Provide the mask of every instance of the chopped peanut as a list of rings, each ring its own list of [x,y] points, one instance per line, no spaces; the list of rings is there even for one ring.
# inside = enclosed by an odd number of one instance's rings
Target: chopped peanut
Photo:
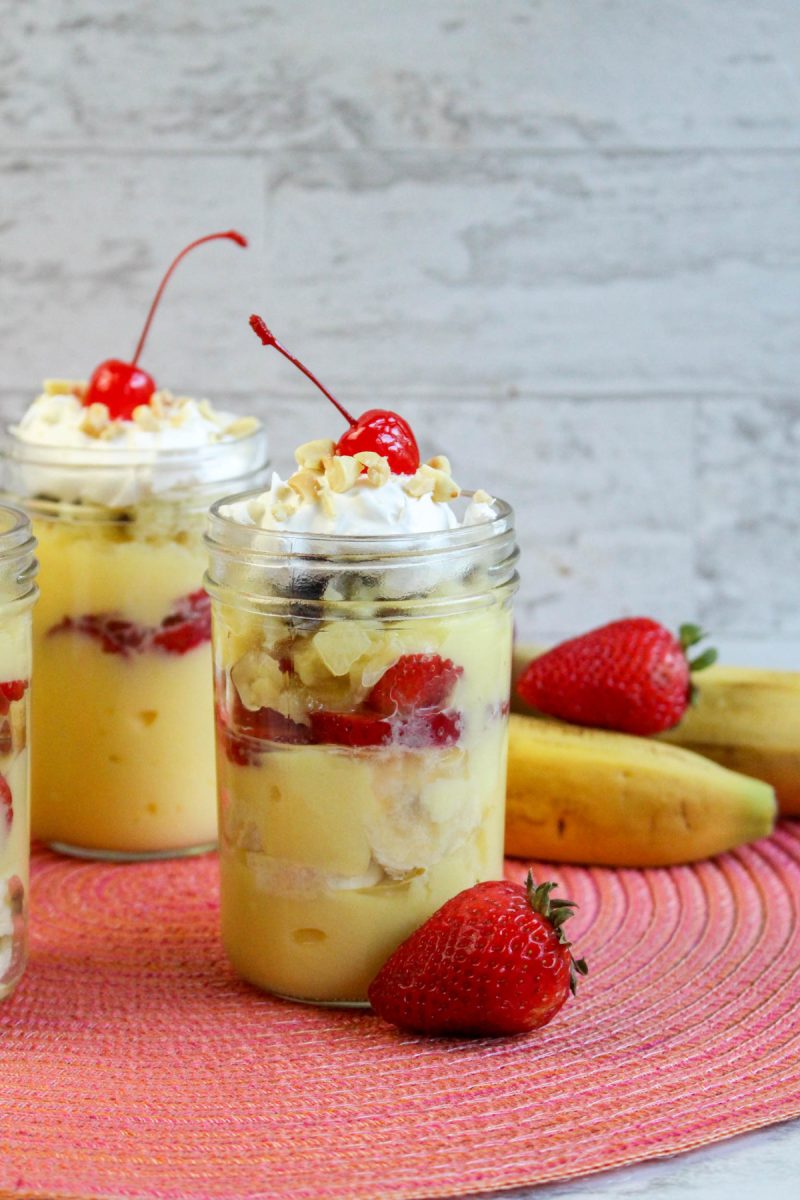
[[[132,418],[137,425],[144,430],[155,431],[159,430],[159,423],[152,409],[149,404],[139,404],[133,411]]]
[[[418,498],[430,492],[434,500],[438,502],[443,502],[457,498],[460,494],[460,488],[447,473],[428,464],[421,465],[416,473],[404,486],[404,491],[409,495]]]
[[[356,482],[360,473],[360,467],[355,458],[350,456],[338,455],[327,457],[322,460],[324,475],[332,491],[338,493],[347,492]]]
[[[104,403],[96,402],[87,407],[79,426],[80,430],[91,437],[99,438],[110,423],[110,419],[108,407]]]
[[[83,381],[79,381],[64,379],[48,378],[43,381],[43,393],[48,396],[67,395],[74,395],[81,397],[86,393],[86,383]]]
[[[428,460],[427,464],[434,469],[441,471],[449,476],[452,474],[452,470],[450,462],[447,456],[443,455],[437,455]]]
[[[255,431],[259,426],[260,422],[254,417],[248,416],[241,416],[237,418],[223,430],[224,436],[237,437],[243,437],[248,435]]]
[[[286,484],[282,484],[277,490],[272,503],[272,514],[277,521],[284,521],[298,510],[301,504],[301,497],[297,492]]]
[[[335,443],[329,439],[316,439],[300,445],[295,451],[295,459],[301,468],[320,472],[323,468],[323,460],[332,456],[335,450]]]
[[[294,490],[302,499],[313,503],[317,498],[320,487],[320,476],[309,469],[305,469],[295,472],[288,480],[288,486]]]
[[[389,480],[391,472],[388,459],[372,451],[361,451],[354,456],[355,462],[366,469],[365,479],[369,487],[381,487]]]

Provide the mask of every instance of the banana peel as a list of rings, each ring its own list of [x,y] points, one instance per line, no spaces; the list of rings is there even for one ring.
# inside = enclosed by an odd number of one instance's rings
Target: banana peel
[[[658,740],[678,746],[708,758],[722,766],[768,783],[774,788],[781,816],[800,816],[800,672],[716,665],[704,670],[698,678],[696,698],[677,727],[657,736]],[[516,694],[516,683],[530,661],[545,651],[545,646],[519,642],[514,649],[512,671],[511,711],[532,715],[536,712]]]
[[[512,713],[509,720],[509,749],[506,816],[506,852],[513,856],[596,865],[639,867],[667,866],[698,861],[768,835],[774,827],[776,801],[771,785],[727,769],[698,754],[651,739],[570,725],[557,721]]]
[[[698,683],[698,696],[677,727],[658,736],[659,740],[703,755],[725,767],[767,782],[775,789],[781,814],[800,816],[800,672],[724,666],[715,666],[704,671]]]

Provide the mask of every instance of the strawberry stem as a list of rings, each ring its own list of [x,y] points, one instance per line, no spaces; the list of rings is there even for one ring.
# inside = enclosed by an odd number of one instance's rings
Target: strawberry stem
[[[554,882],[546,882],[536,886],[531,871],[529,869],[526,880],[526,886],[528,901],[533,910],[551,923],[560,943],[569,948],[571,944],[564,935],[563,924],[574,915],[573,909],[577,907],[576,902],[567,899],[551,898],[550,893],[559,886]],[[589,970],[584,958],[576,959],[570,952],[570,989],[573,995],[577,993],[577,975],[587,976]]]
[[[247,240],[243,235],[234,230],[210,234],[197,239],[185,247],[175,258],[164,275],[150,307],[144,326],[135,350],[131,365],[136,366],[141,354],[154,316],[168,281],[178,264],[188,253],[201,244],[218,239],[228,239],[243,247],[247,247]]]
[[[709,635],[700,626],[688,623],[680,625],[679,632],[679,638],[681,647],[686,655],[689,667],[691,672],[702,671],[717,661],[718,653],[716,649],[712,647],[705,650],[694,659],[688,658],[688,651]]]
[[[276,348],[281,354],[304,374],[333,404],[340,413],[349,423],[352,428],[358,423],[310,371],[296,358],[289,353],[276,339],[260,316],[252,314],[248,323],[264,345]]]

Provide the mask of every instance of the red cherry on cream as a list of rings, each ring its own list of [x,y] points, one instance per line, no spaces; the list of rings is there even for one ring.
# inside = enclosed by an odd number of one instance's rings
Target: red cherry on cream
[[[151,376],[133,364],[111,359],[103,362],[97,367],[90,378],[83,402],[86,405],[97,402],[107,404],[112,419],[130,419],[135,408],[141,404],[147,404],[156,389],[156,384]]]
[[[361,415],[342,436],[336,446],[336,452],[341,455],[352,455],[364,451],[372,451],[386,457],[393,473],[414,475],[420,464],[420,454],[414,434],[407,422],[399,415],[388,410],[371,409]]]
[[[249,322],[251,327],[264,345],[274,347],[295,366],[328,398],[347,421],[350,427],[342,436],[336,446],[336,454],[354,456],[357,452],[372,451],[386,458],[393,474],[414,474],[420,465],[420,455],[414,434],[407,422],[399,415],[388,410],[370,409],[356,420],[305,366],[279,343],[260,316],[252,314]]]
[[[164,275],[151,305],[131,363],[115,359],[106,360],[97,367],[90,378],[83,401],[85,406],[98,402],[107,405],[111,419],[130,420],[136,406],[149,403],[157,385],[150,375],[137,366],[155,313],[169,279],[180,261],[197,246],[219,239],[228,239],[243,247],[247,246],[246,237],[232,230],[204,236],[187,245],[174,259]]]

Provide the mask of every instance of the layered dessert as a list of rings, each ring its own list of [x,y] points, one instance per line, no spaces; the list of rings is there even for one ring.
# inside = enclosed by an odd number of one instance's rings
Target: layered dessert
[[[319,439],[297,450],[297,470],[285,482],[275,474],[268,490],[217,504],[211,514],[209,589],[213,595],[219,798],[222,932],[226,950],[238,973],[258,986],[287,997],[327,1003],[363,1003],[370,981],[395,947],[449,897],[474,883],[502,876],[507,708],[512,632],[509,600],[515,586],[513,529],[509,507],[482,492],[463,497],[443,455],[423,464],[393,414],[383,414],[394,433],[375,450]]]
[[[7,487],[30,512],[39,546],[41,599],[34,618],[34,646],[37,686],[33,700],[32,820],[34,836],[62,851],[112,857],[140,857],[207,849],[216,841],[209,599],[202,587],[205,556],[202,539],[207,506],[235,484],[253,485],[261,476],[266,457],[265,434],[259,422],[159,388],[137,367],[135,363],[103,362],[87,383],[52,379],[10,432],[6,448]]]
[[[25,965],[29,845],[27,713],[31,667],[30,607],[35,596],[33,581],[33,544],[28,523],[22,514],[0,506],[0,1000],[11,992],[21,976]]]

